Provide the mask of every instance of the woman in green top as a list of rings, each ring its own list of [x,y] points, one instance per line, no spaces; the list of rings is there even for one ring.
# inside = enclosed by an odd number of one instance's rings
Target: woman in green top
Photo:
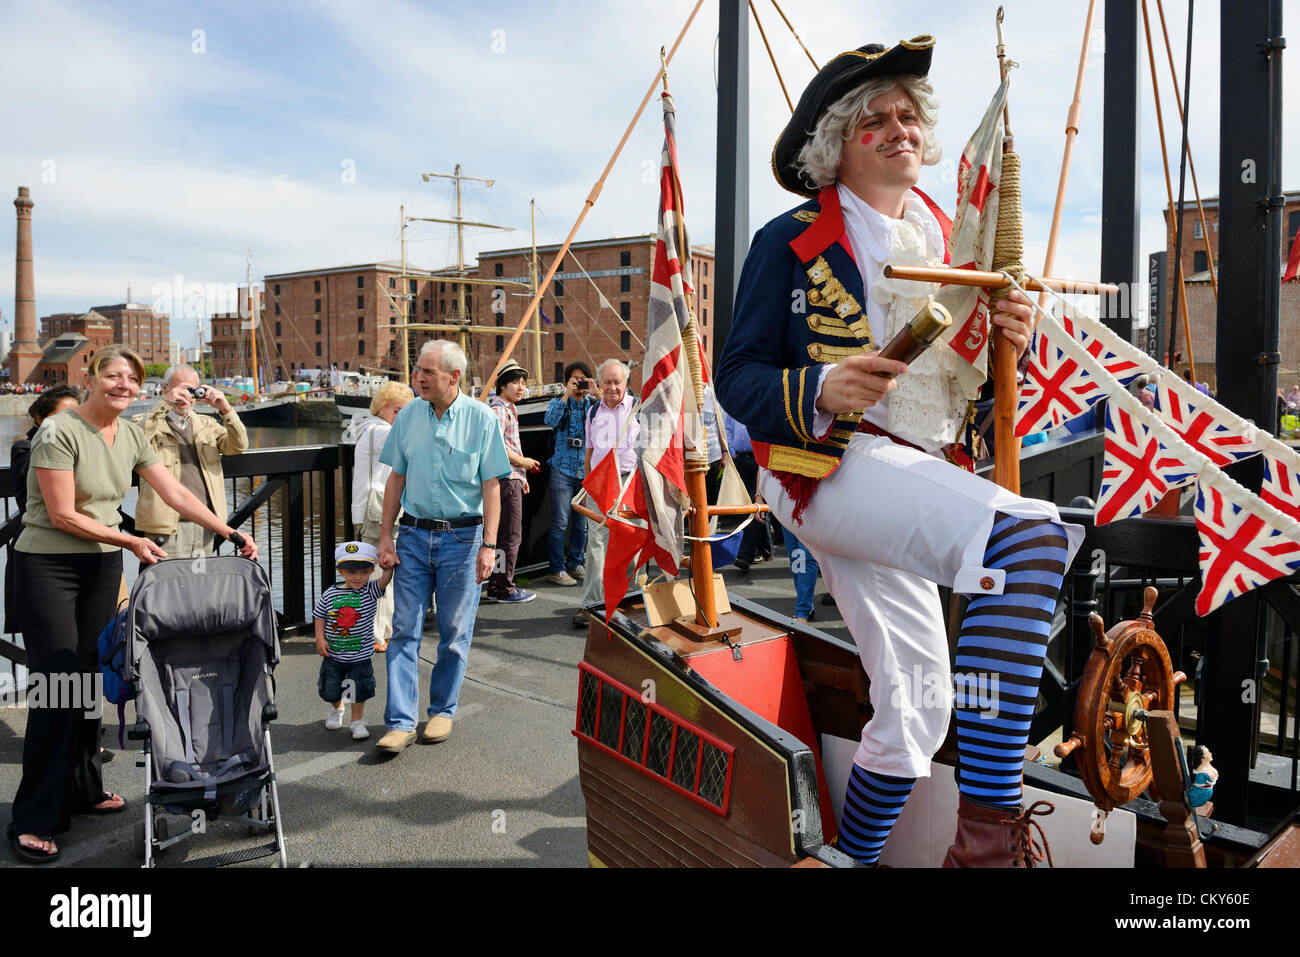
[[[45,864],[60,856],[51,835],[67,830],[73,813],[111,814],[125,810],[125,800],[103,790],[99,753],[97,636],[114,614],[122,566],[122,547],[129,548],[143,564],[168,557],[153,541],[121,532],[118,510],[129,489],[133,471],[155,488],[164,502],[185,518],[226,537],[235,531],[176,481],[159,461],[137,424],[118,417],[137,396],[145,371],[139,358],[126,347],[114,345],[97,350],[90,363],[87,401],[82,406],[48,417],[33,436],[24,529],[15,546],[15,581],[25,606],[22,611],[30,677],[22,780],[14,800],[8,840],[19,860]],[[255,561],[258,548],[247,538],[240,553]]]

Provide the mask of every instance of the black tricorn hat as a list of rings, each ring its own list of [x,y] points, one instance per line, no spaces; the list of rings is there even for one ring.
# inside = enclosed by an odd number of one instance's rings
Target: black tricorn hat
[[[814,197],[817,193],[803,182],[795,165],[796,158],[819,119],[843,95],[870,79],[897,74],[927,75],[930,67],[935,37],[923,34],[889,48],[873,43],[838,55],[822,67],[803,92],[790,120],[777,139],[772,155],[772,171],[783,188],[804,196]]]

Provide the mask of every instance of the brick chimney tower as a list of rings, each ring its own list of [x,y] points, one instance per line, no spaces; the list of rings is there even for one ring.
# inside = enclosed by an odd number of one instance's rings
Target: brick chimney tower
[[[14,203],[17,211],[16,276],[15,293],[15,339],[9,357],[11,383],[25,383],[43,356],[37,336],[34,284],[33,251],[31,228],[31,211],[34,205],[28,187],[20,187]]]

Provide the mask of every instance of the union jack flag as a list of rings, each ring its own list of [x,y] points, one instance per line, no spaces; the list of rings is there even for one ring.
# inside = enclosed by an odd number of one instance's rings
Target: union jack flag
[[[1218,418],[1205,407],[1214,407],[1212,400],[1191,399],[1185,394],[1188,390],[1166,380],[1171,373],[1167,373],[1157,385],[1154,406],[1161,419],[1186,442],[1220,468],[1261,452],[1253,437],[1241,433],[1232,422]]]
[[[1160,444],[1147,427],[1134,419],[1128,410],[1111,403],[1106,408],[1106,434],[1101,488],[1095,518],[1097,525],[1140,515],[1155,506],[1168,491],[1193,482],[1197,476],[1194,470]]]
[[[1204,616],[1228,601],[1268,582],[1289,575],[1300,566],[1300,542],[1293,540],[1253,511],[1241,508],[1229,501],[1212,485],[1201,483],[1198,487],[1196,515],[1201,545],[1199,553],[1202,587],[1196,602],[1196,614]]]
[[[1122,385],[1126,386],[1144,371],[1144,365],[1135,359],[1128,358],[1107,347],[1100,337],[1087,332],[1066,315],[1060,319],[1062,326],[1068,334],[1082,345],[1088,353],[1100,362],[1104,369]]]
[[[1047,333],[1049,323],[1043,322],[1034,333],[1029,364],[1019,391],[1015,435],[1020,437],[1059,425],[1084,413],[1107,393],[1095,375],[1068,356],[1052,342]]]
[[[1300,477],[1292,467],[1266,452],[1263,457],[1265,469],[1263,481],[1259,495],[1262,500],[1284,514],[1300,521]]]

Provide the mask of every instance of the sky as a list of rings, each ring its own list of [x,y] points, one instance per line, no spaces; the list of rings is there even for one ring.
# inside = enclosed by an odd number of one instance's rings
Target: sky
[[[660,45],[671,46],[695,0],[407,2],[403,0],[191,3],[17,2],[6,3],[6,28],[0,35],[0,182],[9,201],[21,184],[32,189],[37,316],[124,301],[161,302],[173,314],[172,338],[193,345],[197,315],[244,279],[249,249],[255,275],[399,259],[399,216],[454,216],[455,190],[448,179],[421,180],[421,173],[462,171],[494,182],[463,185],[463,217],[511,230],[466,229],[465,254],[529,244],[529,199],[537,200],[537,242],[558,242],[567,235],[658,70]],[[818,64],[851,47],[933,33],[937,39],[931,78],[940,102],[939,129],[945,159],[924,171],[920,185],[950,209],[955,198],[955,161],[997,86],[993,1],[878,4],[859,0],[785,0],[781,6]],[[1088,6],[1085,0],[1006,0],[1005,36],[1012,60],[1011,121],[1023,167],[1027,267],[1042,268]],[[695,243],[714,242],[717,1],[705,0],[670,67],[688,227]],[[1094,279],[1099,271],[1104,0],[1096,14],[1054,274]],[[584,240],[649,233],[654,227],[662,120],[656,97],[640,118],[577,238]],[[758,33],[750,19],[750,231],[800,201],[777,185],[768,167],[772,143],[790,114]],[[1202,195],[1218,195],[1219,4],[1196,4],[1189,136]],[[1141,161],[1142,253],[1164,248],[1165,184],[1144,49]],[[754,2],[792,98],[796,99],[815,71],[769,0]],[[415,222],[407,230],[409,261],[431,269],[456,264],[455,229]],[[1174,159],[1179,131],[1155,3],[1150,4],[1166,131]],[[12,329],[14,228],[0,228],[0,309]],[[1182,83],[1187,0],[1163,4]],[[1294,121],[1284,130],[1284,189],[1300,189],[1300,145]],[[1300,70],[1285,70],[1284,104],[1298,102]],[[179,283],[187,294],[173,305],[170,292]]]

